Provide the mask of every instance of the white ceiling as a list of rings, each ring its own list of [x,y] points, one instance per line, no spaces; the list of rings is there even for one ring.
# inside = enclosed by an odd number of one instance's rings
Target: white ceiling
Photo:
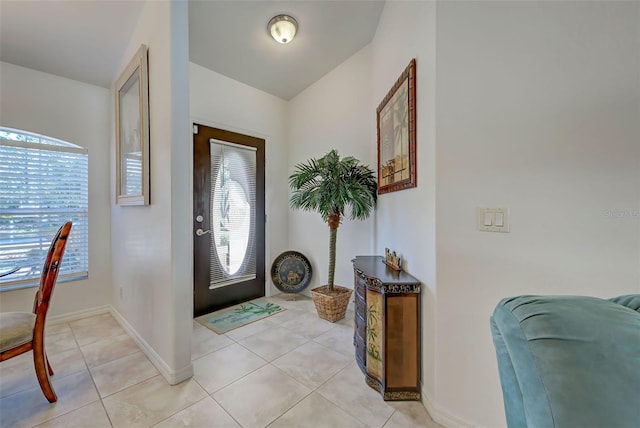
[[[290,99],[366,45],[372,40],[384,5],[384,1],[189,1],[189,13],[190,61],[284,99]],[[273,16],[284,13],[293,16],[299,24],[298,33],[291,43],[284,45],[275,42],[267,32],[267,23]]]
[[[108,88],[117,77],[119,65],[143,6],[142,1],[113,1],[41,0],[37,1],[17,0],[0,0],[0,60],[9,63]]]
[[[277,1],[249,1],[189,0],[189,15],[190,61],[284,99],[290,99],[371,41],[374,35],[385,1],[376,0],[339,1],[323,0]],[[0,0],[0,60],[6,62],[108,88],[117,76],[122,55],[139,17],[144,2],[140,0],[115,1],[79,0]],[[296,38],[288,45],[280,45],[270,38],[266,28],[270,17],[286,12],[298,19],[299,29]]]

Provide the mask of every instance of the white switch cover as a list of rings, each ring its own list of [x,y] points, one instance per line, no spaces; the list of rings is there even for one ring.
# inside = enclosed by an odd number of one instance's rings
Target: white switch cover
[[[509,212],[508,208],[482,207],[477,207],[477,229],[480,231],[509,233]]]

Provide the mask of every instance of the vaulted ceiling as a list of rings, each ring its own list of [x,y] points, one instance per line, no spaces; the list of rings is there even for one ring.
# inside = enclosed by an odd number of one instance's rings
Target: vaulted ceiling
[[[384,1],[337,1],[315,0],[291,1],[217,1],[189,0],[189,56],[191,61],[231,78],[284,99],[290,99],[370,42],[374,35],[384,5]],[[116,78],[122,57],[144,5],[141,0],[111,1],[43,0],[39,1],[1,0],[0,5],[0,60],[6,62],[108,88]],[[286,45],[277,44],[267,33],[267,22],[274,16],[285,12],[295,17],[299,24],[298,34],[292,42]]]

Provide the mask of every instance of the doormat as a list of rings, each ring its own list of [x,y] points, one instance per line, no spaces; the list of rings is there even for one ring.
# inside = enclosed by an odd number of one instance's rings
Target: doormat
[[[255,300],[227,308],[205,315],[195,318],[198,322],[216,333],[221,334],[270,316],[287,309],[280,306],[264,300]]]

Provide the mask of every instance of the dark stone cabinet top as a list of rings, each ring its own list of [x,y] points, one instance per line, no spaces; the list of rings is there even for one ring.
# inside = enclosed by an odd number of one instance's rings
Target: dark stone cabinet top
[[[420,293],[420,282],[414,277],[403,271],[396,271],[384,264],[382,256],[357,256],[352,262],[357,274],[364,279],[369,287],[377,289],[381,292],[386,293]]]

